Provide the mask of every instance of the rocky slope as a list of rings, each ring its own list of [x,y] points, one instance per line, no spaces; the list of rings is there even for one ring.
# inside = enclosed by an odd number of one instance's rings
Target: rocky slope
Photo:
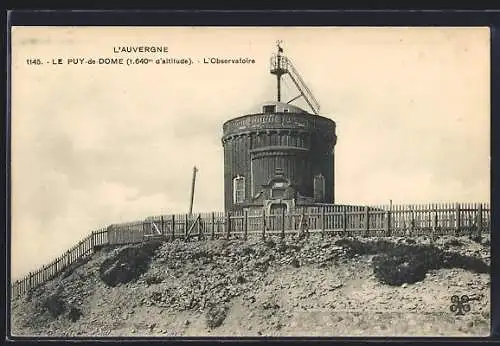
[[[489,246],[463,238],[439,238],[430,245],[431,239],[357,239],[321,238],[312,236],[303,240],[218,240],[203,242],[148,243],[102,250],[80,265],[35,290],[31,294],[12,300],[12,335],[69,336],[365,336],[369,335],[454,336],[489,335],[490,302]],[[467,295],[474,299],[469,302],[471,311],[458,316],[450,310],[452,295]]]

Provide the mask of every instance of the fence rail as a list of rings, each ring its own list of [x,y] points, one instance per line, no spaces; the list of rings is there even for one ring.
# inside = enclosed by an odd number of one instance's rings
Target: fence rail
[[[94,231],[52,262],[14,282],[11,287],[12,296],[19,296],[57,276],[86,257],[91,256],[100,247],[108,245],[120,245],[138,243],[157,238],[168,240],[180,239],[189,240],[194,238],[198,240],[224,238],[235,238],[246,239],[252,236],[266,237],[276,235],[283,237],[287,234],[295,234],[306,230],[311,233],[334,234],[345,236],[398,236],[479,235],[483,232],[490,232],[490,204],[480,203],[447,203],[443,204],[380,206],[355,206],[327,205],[298,207],[288,213],[284,210],[268,215],[263,209],[254,209],[229,213],[218,212],[194,214],[177,214],[153,216],[140,221],[116,224]]]

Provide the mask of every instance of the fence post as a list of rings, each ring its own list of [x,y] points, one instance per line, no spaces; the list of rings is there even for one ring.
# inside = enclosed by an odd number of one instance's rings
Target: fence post
[[[162,214],[161,219],[161,234],[164,235],[164,218]]]
[[[94,252],[95,244],[95,231],[92,231],[91,236],[91,248],[92,252]]]
[[[265,240],[266,236],[266,213],[264,208],[263,207],[262,218],[263,222],[262,235],[262,239]]]
[[[282,222],[281,233],[280,238],[283,239],[285,238],[285,208],[282,208],[282,213],[281,218],[282,216],[281,224]]]
[[[483,217],[482,216],[483,212],[482,203],[480,203],[478,207],[478,217],[477,221],[478,235],[479,240],[481,240],[482,236],[483,221]]]
[[[175,215],[172,215],[172,219],[171,232],[172,241],[175,240],[175,232],[176,226],[175,219]]]
[[[187,240],[188,234],[188,214],[185,214],[184,236],[184,239]]]
[[[231,213],[229,212],[227,212],[226,217],[226,226],[227,224],[226,231],[226,239],[228,239],[230,238],[231,228]]]
[[[457,238],[460,234],[461,218],[460,217],[460,204],[458,203],[456,203],[456,225],[455,236],[457,236]]]
[[[213,211],[211,214],[212,223],[211,221],[211,240],[214,240],[215,234],[215,214]]]
[[[365,206],[365,237],[368,237],[369,235],[369,207],[367,206]]]
[[[321,209],[321,235],[322,239],[324,237],[325,229],[325,206],[322,206]]]
[[[202,221],[201,214],[199,214],[198,219],[198,240],[201,240],[202,238],[202,229],[201,225]]]
[[[387,211],[386,212],[386,223],[385,228],[386,236],[389,237],[391,236],[391,211],[389,210]]]
[[[344,205],[343,212],[343,228],[344,236],[348,235],[347,234],[347,213],[346,208]]]
[[[438,213],[436,208],[434,211],[433,233],[433,237],[437,235],[438,225]]]
[[[244,210],[244,240],[247,240],[248,224],[248,210]]]

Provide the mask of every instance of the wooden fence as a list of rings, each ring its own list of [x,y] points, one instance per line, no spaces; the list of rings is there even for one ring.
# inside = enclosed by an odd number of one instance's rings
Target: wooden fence
[[[454,236],[475,235],[490,231],[490,209],[489,204],[446,203],[442,204],[380,206],[358,206],[322,205],[299,207],[287,213],[283,210],[273,214],[266,214],[263,209],[254,209],[232,213],[214,212],[189,215],[185,214],[163,215],[149,217],[142,221],[114,224],[92,233],[49,264],[19,280],[12,283],[12,296],[18,296],[43,283],[54,278],[74,264],[91,255],[100,247],[108,245],[118,245],[138,243],[152,239],[172,240],[177,239],[189,240],[193,239],[202,240],[224,238],[235,238],[246,239],[252,236],[259,236],[263,238],[270,236],[284,237],[288,234],[297,234],[300,230],[316,233],[346,236],[417,236],[426,235],[431,236],[450,235]]]
[[[102,229],[97,231],[94,231],[63,254],[55,259],[49,264],[44,266],[36,271],[30,273],[23,278],[14,282],[11,289],[12,296],[18,296],[27,292],[31,289],[58,276],[77,262],[82,260],[87,257],[91,256],[98,247],[108,244],[107,229]]]

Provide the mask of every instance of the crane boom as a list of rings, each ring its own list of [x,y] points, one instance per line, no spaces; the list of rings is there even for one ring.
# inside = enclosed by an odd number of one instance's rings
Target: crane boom
[[[313,112],[317,115],[319,115],[319,111],[320,107],[319,103],[314,96],[303,80],[298,72],[295,68],[290,60],[288,60],[289,66],[289,73],[290,78],[294,83],[299,91],[301,93],[299,97],[302,96],[305,100]],[[289,103],[295,99],[293,99],[288,102]]]

